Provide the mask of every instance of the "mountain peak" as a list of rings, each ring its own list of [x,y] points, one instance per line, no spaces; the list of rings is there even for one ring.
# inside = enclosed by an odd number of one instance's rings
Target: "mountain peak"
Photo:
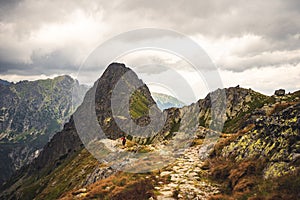
[[[131,68],[126,67],[124,63],[112,62],[114,63],[109,64],[107,68],[105,69],[108,70],[115,70],[116,68],[129,69]]]
[[[127,93],[131,91],[135,91],[129,99],[130,103],[130,108],[132,108],[130,112],[131,116],[130,116],[137,124],[144,125],[148,123],[150,119],[148,115],[149,109],[155,103],[147,86],[138,77],[132,70],[121,63],[112,63],[106,69],[101,77],[98,81],[97,87],[95,95],[96,111],[100,124],[109,138],[115,139],[121,136],[121,134],[124,134],[117,125],[114,119],[112,112],[112,108],[113,90],[117,89],[117,84],[122,84],[122,81],[125,81],[125,85],[121,86],[122,90],[116,93],[123,92]],[[119,99],[118,103],[120,107],[127,104],[128,102],[123,94]],[[137,103],[139,104],[139,108],[135,110],[135,106],[131,106]],[[104,121],[109,119],[113,119],[108,122]]]
[[[114,62],[110,64],[105,70],[102,76],[102,77],[107,75],[108,74],[113,74],[117,72],[124,72],[121,74],[123,74],[128,71],[130,70],[132,70],[124,65],[126,64]]]
[[[52,79],[57,80],[74,80],[74,78],[73,78],[69,75],[62,75],[55,77]]]

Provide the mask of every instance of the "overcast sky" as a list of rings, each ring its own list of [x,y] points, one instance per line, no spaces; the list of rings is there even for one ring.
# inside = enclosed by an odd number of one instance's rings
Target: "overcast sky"
[[[9,0],[0,2],[0,78],[12,81],[27,79],[31,80],[65,74],[78,77],[78,69],[92,51],[103,42],[117,35],[130,30],[148,27],[173,30],[189,37],[201,46],[217,67],[225,87],[240,85],[247,88],[252,88],[266,94],[272,94],[275,89],[284,88],[289,91],[300,90],[300,0],[267,0],[263,1],[259,0],[248,1],[226,0],[221,1],[217,0],[204,1],[162,0],[143,1],[139,0],[85,1],[64,0],[52,1],[42,1],[29,0],[21,1]],[[127,63],[133,60],[141,66],[156,65],[157,77],[173,80],[168,75],[167,67],[181,69],[180,73],[189,77],[189,84],[199,87],[205,87],[205,81],[191,78],[193,74],[187,68],[187,63],[183,60],[161,53],[145,51],[125,56],[117,60]],[[99,66],[99,71],[84,69],[80,74],[79,80],[84,83],[92,84],[100,75],[105,66]],[[159,88],[171,94],[174,89],[149,79],[154,75],[137,68],[138,75],[145,79],[149,78],[146,82],[152,85],[151,89]],[[134,43],[142,38],[136,37],[121,42]],[[197,98],[203,97],[209,88],[207,88],[196,94]],[[192,101],[191,97],[183,100],[187,102]]]

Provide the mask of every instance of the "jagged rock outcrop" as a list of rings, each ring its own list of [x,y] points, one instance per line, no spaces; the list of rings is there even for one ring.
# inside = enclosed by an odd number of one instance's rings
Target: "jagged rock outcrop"
[[[299,167],[300,161],[300,142],[299,144],[300,136],[300,104],[298,103],[268,117],[266,116],[262,116],[255,121],[252,129],[223,149],[223,156],[228,157],[234,157],[238,161],[242,159],[253,159],[266,158],[268,159],[268,163],[265,169],[264,174],[266,178],[279,176],[292,171]]]
[[[88,91],[82,104],[74,114],[74,120],[76,124],[76,127],[85,145],[91,145],[90,141],[95,141],[106,138],[113,139],[119,138],[123,135],[125,135],[130,139],[137,141],[142,144],[149,143],[150,141],[150,137],[156,133],[155,128],[155,125],[161,123],[159,117],[150,118],[150,113],[155,116],[160,116],[163,114],[156,105],[147,86],[139,79],[135,73],[123,64],[116,63],[112,63],[106,69],[99,80],[95,82],[94,86]],[[148,126],[151,122],[154,126]]]
[[[283,89],[282,89],[275,90],[275,93],[273,93],[277,96],[284,96],[285,94],[285,90]]]
[[[129,121],[128,117],[131,117],[137,125],[142,126],[146,126],[150,121],[149,112],[149,108],[154,105],[156,112],[161,112],[156,106],[156,104],[152,97],[150,92],[148,88],[137,76],[132,70],[128,68],[123,64],[115,63],[111,63],[108,67],[103,74],[99,80],[97,84],[95,99],[96,114],[100,125],[108,139],[115,139],[120,137],[124,134],[128,135],[129,133],[124,133],[116,122],[114,117],[123,118]],[[119,110],[121,111],[124,109],[130,109],[130,116],[123,116],[122,113],[119,116],[118,113],[112,113],[112,93],[114,88],[115,90],[116,85],[121,79],[127,84],[123,86],[125,90],[117,92],[127,92],[133,90],[135,86],[140,86],[136,92],[131,96],[129,104],[130,104],[128,108],[122,105],[128,104],[127,100],[122,94],[118,97],[119,99],[114,101],[118,102]],[[125,124],[122,126],[126,126]]]
[[[245,115],[241,118],[242,123],[238,130],[234,133],[230,134],[221,134],[222,138],[217,143],[211,152],[210,156],[205,167],[211,171],[211,177],[223,183],[229,190],[226,194],[219,195],[218,198],[227,199],[229,194],[232,198],[254,197],[260,199],[272,199],[276,198],[283,199],[299,199],[299,194],[297,188],[299,188],[299,175],[300,169],[299,150],[300,128],[299,130],[300,106],[300,92],[298,91],[279,98],[272,96],[266,99],[265,103],[262,107],[258,107],[253,111]],[[227,128],[232,130],[236,128],[233,124]]]
[[[219,89],[207,95],[204,99],[200,99],[199,101],[188,106],[185,106],[181,108],[173,108],[165,110],[167,117],[166,122],[163,128],[153,141],[160,141],[171,136],[173,132],[179,131],[180,132],[190,132],[195,133],[199,125],[201,126],[219,131],[232,132],[244,127],[246,124],[244,123],[248,116],[246,115],[259,108],[263,107],[264,103],[273,102],[273,98],[261,94],[250,89],[246,89],[239,87],[229,87],[231,88]],[[215,119],[212,119],[213,115]]]
[[[0,179],[0,183],[9,178],[12,173],[19,169],[25,164],[30,163],[39,153],[42,148],[62,126],[69,118],[73,111],[81,102],[87,87],[81,85],[69,76],[61,76],[53,79],[30,81],[22,81],[15,84],[3,81],[0,85],[0,151],[1,163],[0,168],[1,172]]]
[[[110,167],[101,167],[97,166],[92,173],[88,175],[85,181],[82,186],[84,187],[84,186],[92,184],[98,181],[106,178],[116,173],[118,171]]]

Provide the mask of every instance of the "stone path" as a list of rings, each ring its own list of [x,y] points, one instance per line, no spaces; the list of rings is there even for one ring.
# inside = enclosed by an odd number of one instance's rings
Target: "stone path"
[[[164,185],[161,181],[159,186],[154,188],[161,194],[157,196],[157,200],[185,199],[190,199],[199,200],[206,199],[210,196],[219,192],[217,185],[213,185],[206,180],[205,181],[204,172],[200,167],[202,163],[199,158],[199,152],[200,146],[194,146],[186,149],[184,154],[180,157],[176,159],[175,163],[164,171],[160,172],[160,176],[170,176],[170,183]]]

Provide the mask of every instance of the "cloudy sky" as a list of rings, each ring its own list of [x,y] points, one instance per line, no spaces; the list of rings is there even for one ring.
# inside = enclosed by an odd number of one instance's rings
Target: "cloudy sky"
[[[83,69],[78,73],[81,66],[97,46],[119,34],[136,29],[147,28],[167,29],[177,32],[190,38],[203,48],[217,68],[219,74],[225,87],[240,85],[247,88],[252,88],[266,94],[272,94],[275,89],[284,88],[288,91],[300,90],[300,1],[296,0],[264,0],[243,1],[231,0],[189,1],[177,0],[153,1],[129,0],[96,1],[90,0],[83,1],[65,0],[54,1],[32,0],[18,1],[14,0],[8,1],[0,1],[0,78],[12,81],[16,81],[26,79],[31,80],[50,77],[63,74],[68,74],[78,78],[83,83],[92,84],[101,74],[105,66],[99,66],[97,71],[90,69]],[[175,82],[170,74],[173,67],[178,74],[186,78],[192,87],[204,88],[194,98],[200,98],[209,90],[204,80],[193,77],[195,73],[186,66],[190,65],[183,59],[160,51],[141,50],[121,56],[115,60],[127,63],[131,62],[141,67],[134,70],[149,84],[152,90],[165,90],[170,93],[178,95],[179,92],[166,83],[161,83],[157,80],[164,79]],[[131,44],[143,39],[138,36],[121,42]],[[183,101],[190,102],[193,98],[187,98]],[[141,69],[147,67],[148,71]],[[153,73],[149,74],[149,68]],[[185,90],[181,87],[181,92]]]

